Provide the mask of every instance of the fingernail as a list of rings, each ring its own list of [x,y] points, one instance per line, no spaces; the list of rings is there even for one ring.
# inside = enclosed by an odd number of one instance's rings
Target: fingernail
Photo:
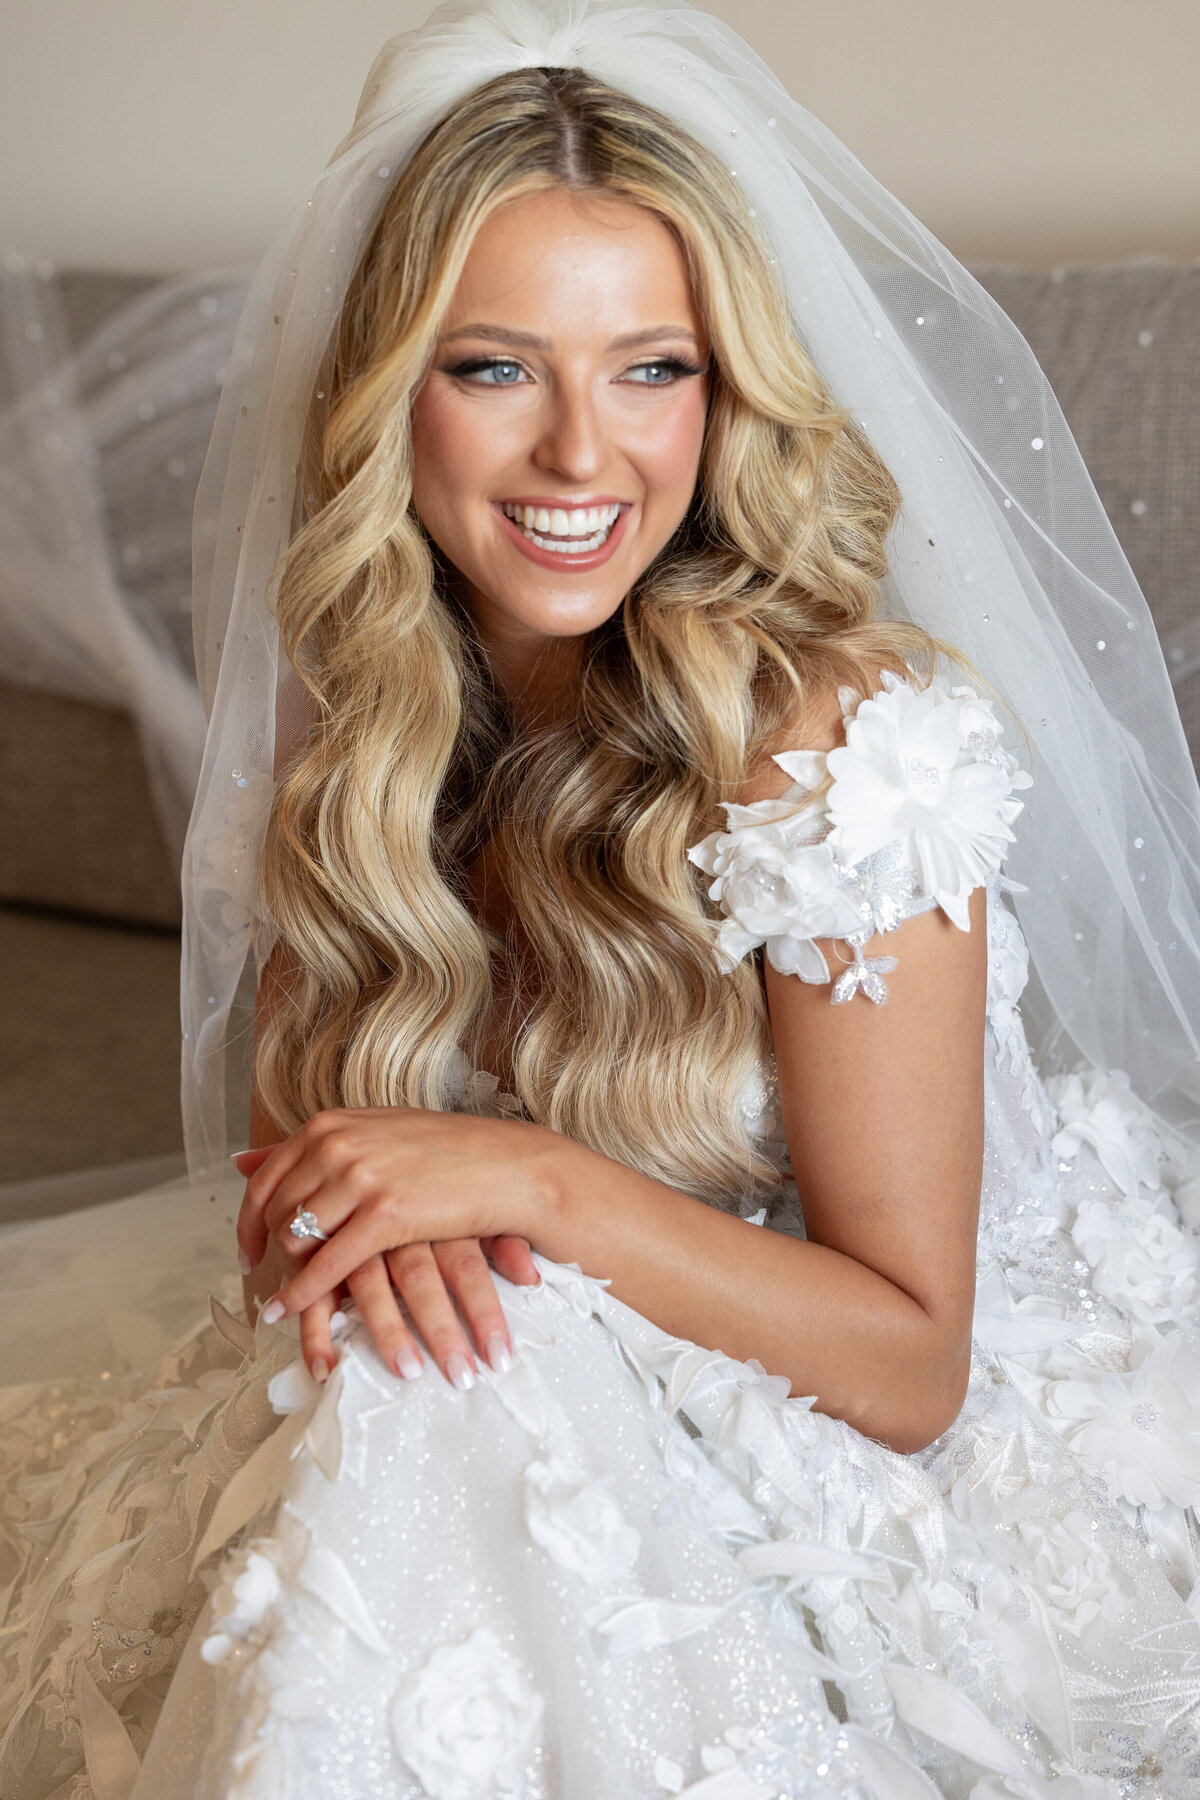
[[[397,1371],[405,1380],[412,1380],[422,1377],[425,1371],[423,1361],[409,1349],[402,1349],[396,1352],[394,1360]]]
[[[284,1317],[286,1309],[282,1301],[277,1298],[272,1298],[263,1309],[261,1316],[263,1321],[268,1324],[274,1324]]]
[[[461,1392],[469,1391],[475,1385],[475,1374],[466,1357],[457,1351],[448,1358],[445,1368],[446,1376],[454,1387]]]
[[[240,1150],[230,1154],[229,1160],[236,1164],[239,1158],[248,1152],[245,1150]]]
[[[502,1374],[507,1374],[513,1366],[513,1356],[503,1336],[496,1332],[488,1338],[485,1350],[486,1359],[493,1371]]]
[[[253,1265],[251,1259],[247,1253],[239,1247],[237,1254],[237,1260],[240,1271],[243,1275],[247,1275],[251,1272]]]
[[[311,1372],[314,1380],[320,1383],[325,1383],[329,1375],[329,1366],[325,1358],[319,1356],[312,1361]]]

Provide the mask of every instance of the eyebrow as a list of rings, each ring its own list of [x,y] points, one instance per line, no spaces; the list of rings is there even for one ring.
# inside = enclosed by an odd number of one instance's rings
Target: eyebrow
[[[462,325],[444,336],[446,342],[463,337],[472,337],[502,344],[537,350],[553,350],[552,341],[533,333],[500,325],[480,324]],[[608,351],[619,351],[639,348],[660,341],[665,338],[686,339],[698,347],[696,335],[688,329],[675,324],[663,324],[620,336],[612,340],[607,347]]]

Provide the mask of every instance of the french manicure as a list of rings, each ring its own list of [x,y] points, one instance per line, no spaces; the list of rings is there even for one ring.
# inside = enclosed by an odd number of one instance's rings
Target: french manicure
[[[487,1361],[492,1370],[500,1374],[507,1374],[513,1366],[514,1358],[503,1336],[499,1333],[494,1333],[488,1338],[485,1350]]]
[[[263,1322],[270,1325],[275,1323],[284,1317],[286,1309],[282,1301],[276,1297],[271,1299],[263,1309],[261,1315]]]
[[[403,1348],[396,1352],[394,1360],[397,1371],[405,1380],[412,1380],[422,1377],[425,1371],[423,1362],[413,1351]]]
[[[330,1372],[328,1363],[324,1357],[318,1357],[313,1360],[311,1367],[311,1372],[315,1381],[322,1384],[327,1381]]]
[[[460,1392],[469,1391],[475,1385],[475,1374],[466,1357],[460,1353],[456,1352],[449,1357],[445,1366],[445,1374],[453,1386]]]
[[[237,1260],[240,1271],[244,1275],[248,1275],[254,1266],[248,1254],[239,1247],[237,1254]]]

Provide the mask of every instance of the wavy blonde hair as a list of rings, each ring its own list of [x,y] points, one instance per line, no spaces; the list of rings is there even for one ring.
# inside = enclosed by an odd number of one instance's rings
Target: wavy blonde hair
[[[900,500],[890,473],[826,388],[793,333],[784,296],[737,185],[718,160],[663,115],[576,69],[530,68],[488,81],[431,130],[403,170],[356,270],[307,426],[301,488],[310,507],[280,566],[276,612],[285,649],[319,704],[319,723],[278,778],[259,877],[262,903],[289,966],[287,1004],[270,1010],[255,1046],[254,1080],[261,1105],[287,1132],[328,1106],[445,1106],[459,1046],[471,1061],[506,1004],[515,1041],[515,1089],[527,1116],[702,1199],[730,1205],[779,1181],[744,1126],[738,1101],[771,1039],[760,970],[753,959],[724,974],[714,958],[713,909],[685,850],[719,823],[718,809],[842,682],[868,694],[883,666],[928,677],[946,646],[913,625],[878,618],[886,539]],[[550,187],[600,191],[652,210],[679,242],[712,347],[710,399],[696,493],[681,527],[585,647],[577,708],[571,720],[517,731],[450,587],[452,579],[413,510],[410,410],[476,231],[505,202]],[[515,914],[528,938],[523,960],[468,910],[464,865],[489,837],[497,841]]]

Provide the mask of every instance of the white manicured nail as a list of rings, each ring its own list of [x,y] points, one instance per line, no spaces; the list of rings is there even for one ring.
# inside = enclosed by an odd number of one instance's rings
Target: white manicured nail
[[[329,1366],[325,1358],[317,1356],[312,1363],[311,1370],[314,1380],[320,1383],[325,1383],[329,1375]]]
[[[261,1316],[264,1322],[270,1325],[275,1323],[282,1319],[286,1310],[284,1304],[277,1298],[272,1298],[263,1309]]]
[[[422,1377],[425,1371],[423,1362],[415,1353],[410,1350],[402,1348],[395,1353],[395,1365],[398,1373],[406,1380],[412,1380]]]
[[[488,1338],[485,1353],[488,1362],[493,1371],[502,1374],[507,1374],[513,1366],[513,1356],[503,1336],[496,1332]]]
[[[456,1352],[449,1357],[445,1369],[445,1374],[455,1388],[461,1392],[469,1391],[475,1385],[475,1374],[465,1356]]]
[[[237,1254],[237,1260],[240,1271],[244,1275],[248,1275],[254,1266],[248,1254],[239,1247]]]

